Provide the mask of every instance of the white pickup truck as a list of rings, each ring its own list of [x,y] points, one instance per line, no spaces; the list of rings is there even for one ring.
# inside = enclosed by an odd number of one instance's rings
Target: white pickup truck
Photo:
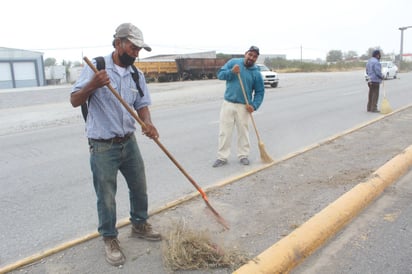
[[[269,68],[262,64],[256,64],[260,70],[261,73],[263,78],[264,82],[265,85],[269,85],[274,88],[278,86],[279,80],[278,74],[277,73],[270,70]]]

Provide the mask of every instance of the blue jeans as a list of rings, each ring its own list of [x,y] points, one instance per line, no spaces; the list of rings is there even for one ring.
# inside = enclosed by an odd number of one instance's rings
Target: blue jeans
[[[98,230],[101,236],[108,237],[118,236],[118,232],[116,226],[116,202],[115,197],[117,189],[117,180],[118,170],[123,175],[127,183],[129,191],[130,207],[130,221],[133,223],[144,223],[148,217],[148,204],[146,180],[144,163],[134,135],[134,133],[128,140],[123,143],[103,142],[89,139],[90,157],[90,163],[93,176],[93,182],[97,198],[97,207],[99,223]]]

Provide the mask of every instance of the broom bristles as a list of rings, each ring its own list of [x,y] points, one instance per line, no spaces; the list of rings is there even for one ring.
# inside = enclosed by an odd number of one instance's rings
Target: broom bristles
[[[269,155],[266,151],[263,143],[261,142],[259,142],[259,148],[260,154],[262,161],[267,162],[265,163],[270,163],[274,161]]]
[[[392,109],[388,100],[384,97],[381,104],[381,113],[383,114],[387,114],[393,111],[392,110]]]

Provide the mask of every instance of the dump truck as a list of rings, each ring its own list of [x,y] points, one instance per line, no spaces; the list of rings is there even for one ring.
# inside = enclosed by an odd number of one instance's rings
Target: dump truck
[[[141,70],[144,74],[148,82],[165,82],[176,81],[180,80],[180,76],[177,65],[175,60],[164,60],[162,61],[143,61],[135,62],[134,65]]]
[[[216,78],[217,71],[227,62],[228,58],[179,58],[174,60],[141,60],[134,63],[144,74],[148,82],[166,82],[173,81],[192,80],[211,79]]]
[[[227,58],[181,58],[175,60],[182,79],[183,80],[211,79],[216,78],[217,72],[227,61]]]

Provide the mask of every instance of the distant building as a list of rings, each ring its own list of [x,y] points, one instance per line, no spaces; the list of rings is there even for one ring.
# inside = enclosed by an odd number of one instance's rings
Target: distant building
[[[49,66],[45,67],[45,71],[46,83],[49,85],[54,85],[66,83],[67,79],[66,71],[66,67],[62,65],[56,65],[52,66]]]
[[[208,51],[206,52],[189,53],[183,54],[166,54],[153,56],[141,59],[139,59],[139,62],[152,61],[174,61],[175,59],[190,58],[216,58],[216,52],[214,51]]]
[[[217,56],[216,51],[207,51],[205,52],[190,53],[182,54],[166,54],[153,56],[145,58],[139,60],[139,62],[152,61],[172,61],[176,59],[189,58],[217,58]],[[264,63],[264,62],[267,58],[272,59],[280,58],[281,59],[286,59],[286,55],[284,54],[261,54],[258,58],[257,63]],[[230,58],[243,58],[245,54],[224,54]]]
[[[402,54],[402,61],[407,62],[412,62],[412,54],[410,53],[405,53],[407,54]]]
[[[15,88],[28,87],[45,86],[46,84],[44,68],[43,54],[44,53],[19,49],[0,47],[0,89]]]

